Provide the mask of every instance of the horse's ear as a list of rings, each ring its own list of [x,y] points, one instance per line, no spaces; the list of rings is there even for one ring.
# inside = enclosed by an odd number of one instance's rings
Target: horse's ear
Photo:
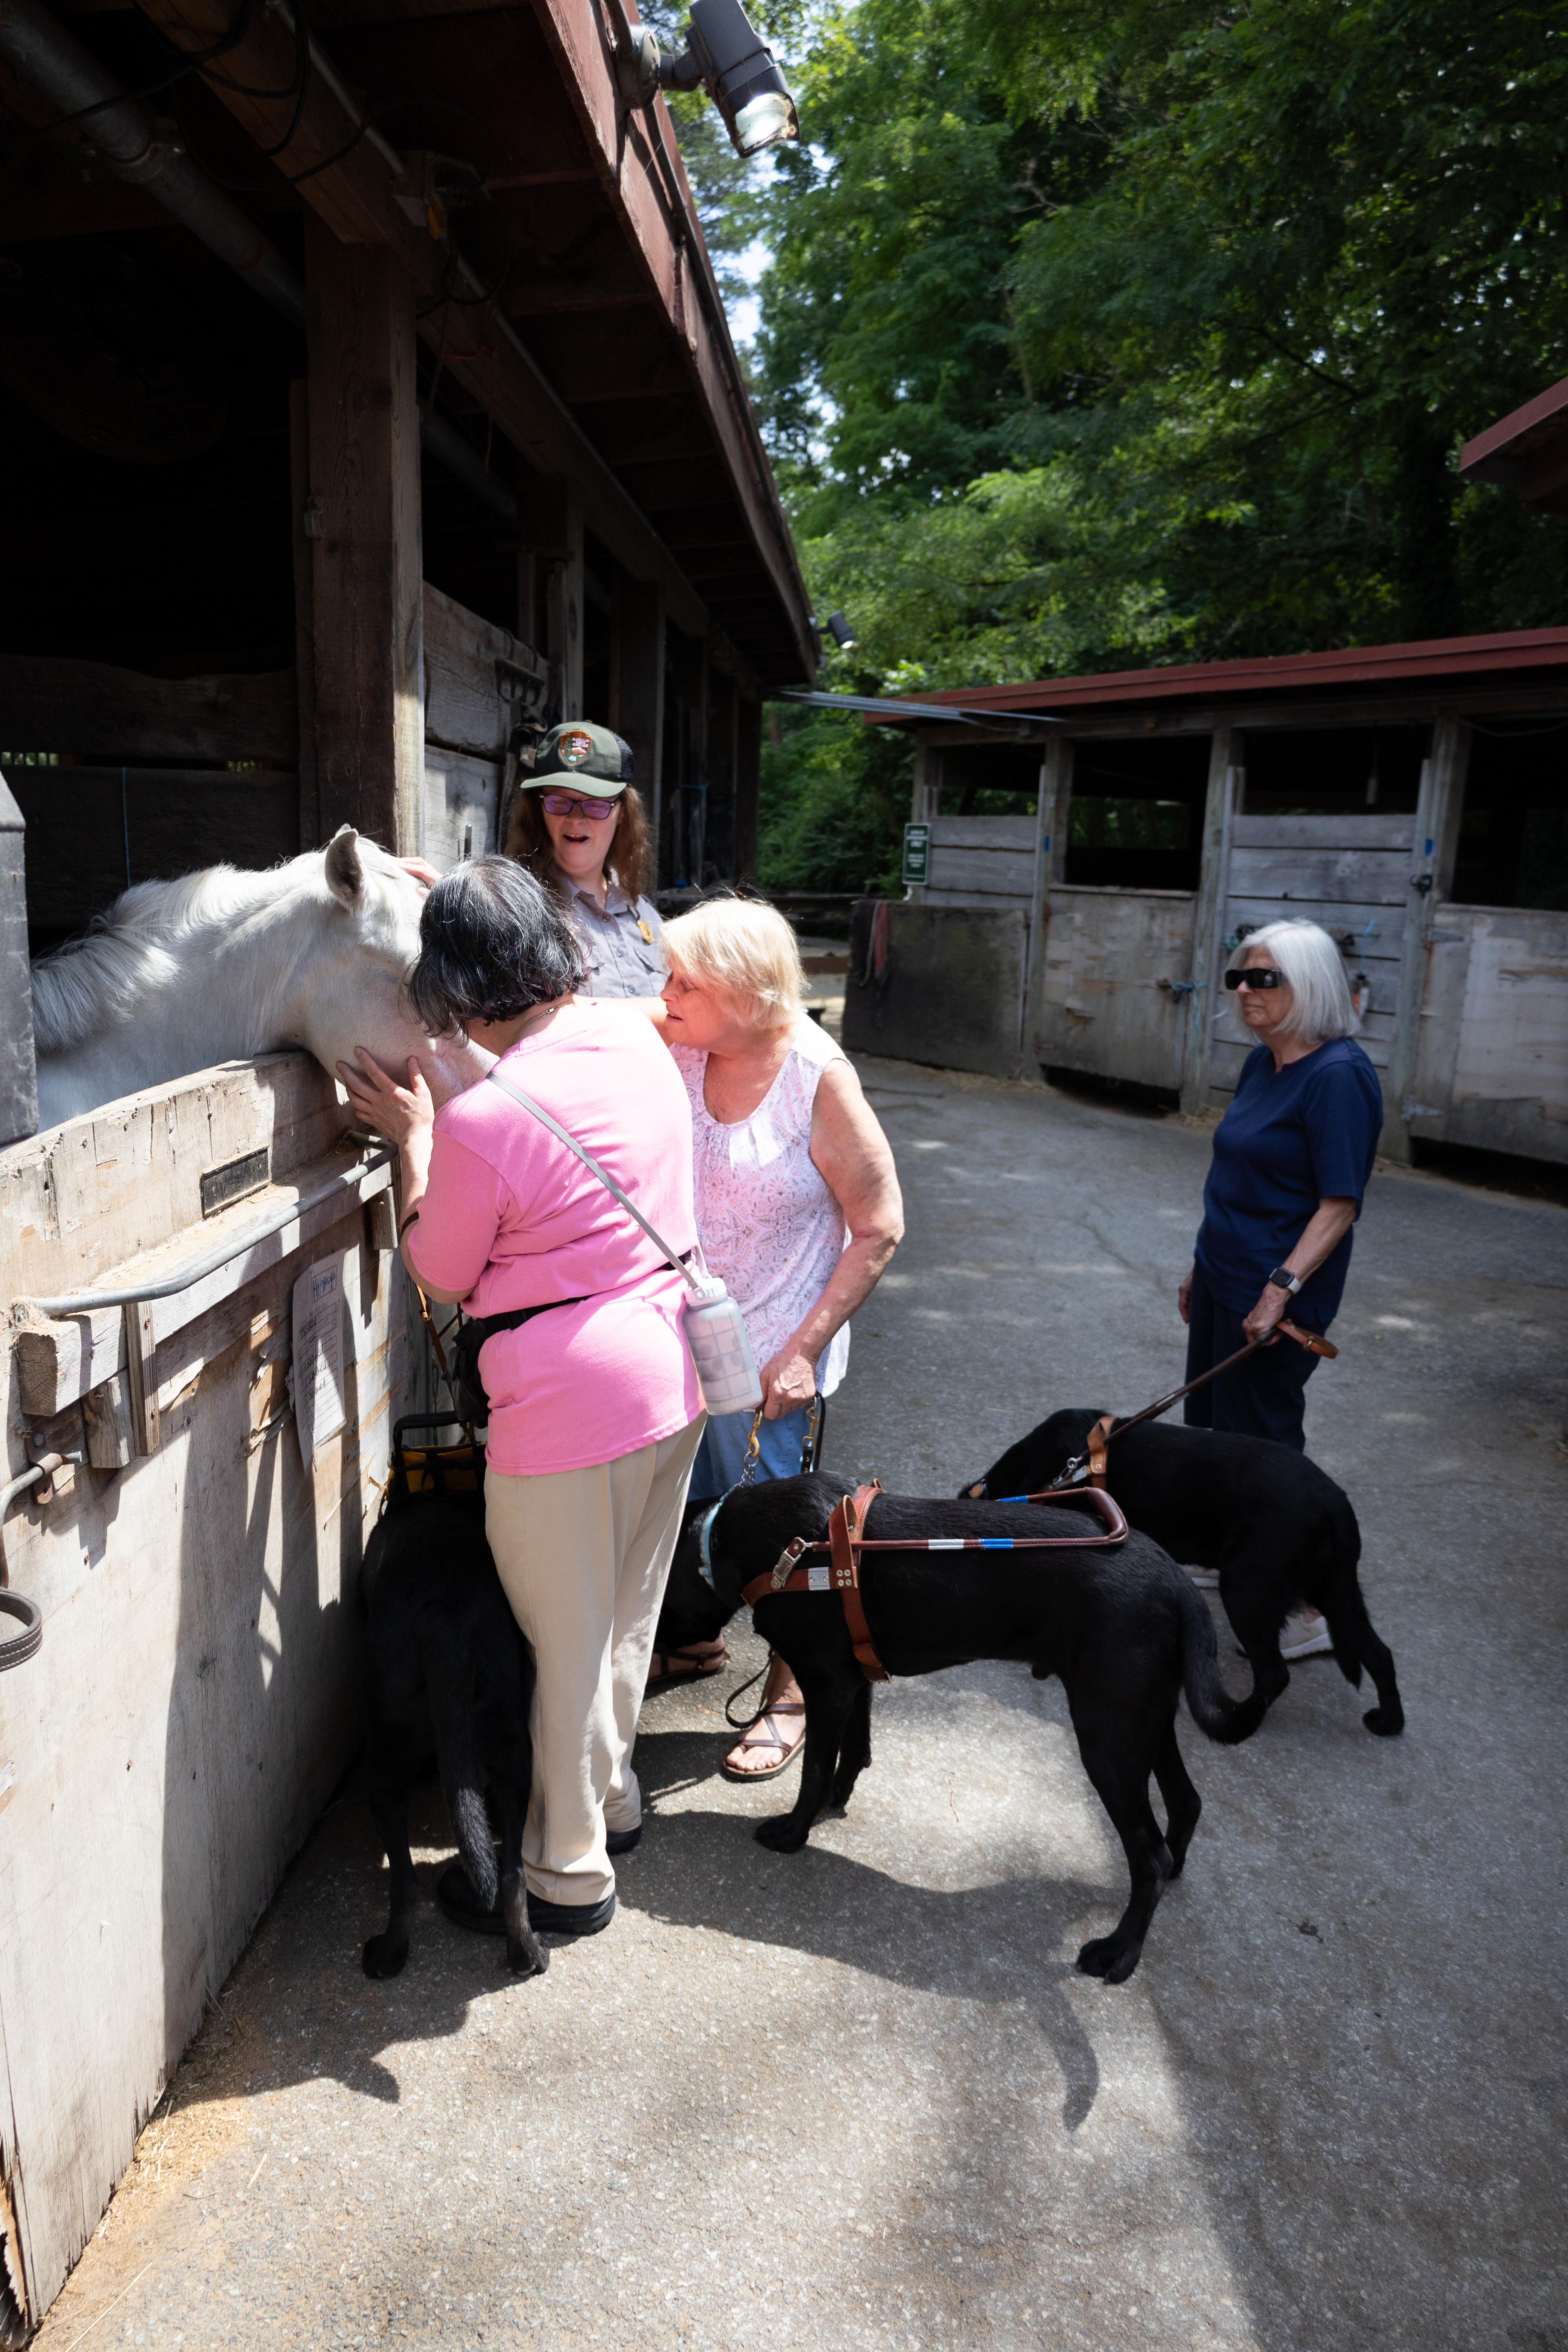
[[[325,854],[324,871],[328,886],[336,898],[345,906],[352,907],[357,902],[363,888],[364,876],[358,845],[359,835],[352,826],[344,825],[335,835]]]

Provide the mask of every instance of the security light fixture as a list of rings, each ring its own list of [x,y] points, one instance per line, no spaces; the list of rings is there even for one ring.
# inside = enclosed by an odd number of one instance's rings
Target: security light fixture
[[[740,0],[691,0],[687,48],[678,57],[661,55],[657,39],[647,27],[626,25],[620,73],[626,99],[641,108],[650,105],[661,89],[705,89],[721,113],[734,149],[744,157],[799,138],[796,108],[771,47],[753,28]]]
[[[856,635],[844,613],[840,610],[829,614],[826,625],[839,649],[845,651],[852,649],[857,644]]]

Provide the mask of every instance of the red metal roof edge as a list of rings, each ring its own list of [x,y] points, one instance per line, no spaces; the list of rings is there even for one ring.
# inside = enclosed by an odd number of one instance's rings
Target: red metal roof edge
[[[931,702],[933,717],[940,717],[943,704],[1003,711],[1058,706],[1245,694],[1432,677],[1568,665],[1568,625],[1552,628],[1223,662],[1161,667],[991,687],[947,689],[906,698]]]
[[[1458,471],[1464,478],[1489,460],[1509,456],[1512,446],[1542,424],[1561,415],[1568,425],[1568,378],[1564,378],[1482,432],[1462,447]]]

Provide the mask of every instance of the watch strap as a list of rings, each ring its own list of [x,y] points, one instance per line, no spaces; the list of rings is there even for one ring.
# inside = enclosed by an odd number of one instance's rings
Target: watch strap
[[[1268,1286],[1284,1288],[1292,1296],[1298,1294],[1303,1286],[1301,1278],[1293,1274],[1289,1268],[1281,1265],[1272,1270],[1267,1279]]]

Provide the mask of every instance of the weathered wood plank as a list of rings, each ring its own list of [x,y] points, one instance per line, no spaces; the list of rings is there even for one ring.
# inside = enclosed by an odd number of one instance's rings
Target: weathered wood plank
[[[1237,814],[1232,820],[1233,847],[1286,847],[1316,850],[1398,850],[1408,855],[1414,845],[1416,820],[1413,814],[1370,813],[1326,815],[1283,815]]]
[[[152,1383],[161,1397],[172,1381],[178,1389],[208,1353],[227,1348],[250,1319],[249,1292],[259,1277],[341,1223],[350,1209],[388,1189],[391,1171],[384,1167],[368,1172],[354,1189],[312,1209],[188,1288],[147,1305],[146,1318],[153,1356]],[[49,1417],[129,1367],[123,1314],[120,1308],[95,1309],[56,1321],[40,1315],[23,1300],[16,1310],[16,1358],[22,1409],[31,1416]],[[353,1152],[341,1152],[251,1196],[236,1207],[110,1271],[100,1286],[119,1289],[141,1279],[152,1286],[188,1260],[219,1245],[227,1229],[236,1239],[319,1182],[352,1165]],[[235,1314],[195,1340],[184,1337],[226,1302],[233,1302]],[[183,1345],[172,1354],[163,1344],[177,1338]]]
[[[0,742],[12,751],[68,752],[106,758],[250,760],[274,770],[293,770],[297,755],[296,686],[292,671],[165,679],[71,658],[13,655],[0,657]]]
[[[446,872],[466,857],[481,856],[498,848],[497,826],[502,770],[499,764],[427,743],[426,747],[422,856]]]
[[[425,675],[425,730],[426,741],[496,761],[503,757],[514,716],[511,704],[500,688],[530,675],[543,678],[544,656],[513,634],[478,616],[426,582],[423,587]]]
[[[1036,1049],[1042,1063],[1167,1088],[1179,1085],[1186,1025],[1193,1020],[1192,997],[1173,994],[1169,984],[1190,977],[1194,911],[1193,894],[1116,893],[1052,887],[1046,940],[1041,1013]]]
[[[931,823],[931,848],[1022,851],[1033,854],[1037,823],[1035,814],[940,816]]]
[[[932,847],[928,871],[928,884],[931,890],[950,893],[965,891],[1027,902],[1031,897],[1034,875],[1032,846],[1028,849],[1010,850],[978,848]]]
[[[1251,846],[1233,845],[1229,865],[1229,896],[1238,898],[1307,899],[1327,904],[1344,902],[1405,906],[1407,901],[1411,872],[1410,852],[1353,849],[1294,849],[1279,845]]]
[[[1406,919],[1405,907],[1351,900],[1337,902],[1307,898],[1228,896],[1225,914],[1226,936],[1233,935],[1242,922],[1259,929],[1267,923],[1288,919],[1306,919],[1331,932],[1354,931],[1360,953],[1364,940],[1366,950],[1397,957],[1403,946]]]
[[[15,794],[26,820],[28,919],[35,927],[85,926],[93,915],[108,908],[131,883],[177,877],[219,862],[262,869],[297,854],[299,846],[299,780],[291,772],[78,767],[15,770]]]

